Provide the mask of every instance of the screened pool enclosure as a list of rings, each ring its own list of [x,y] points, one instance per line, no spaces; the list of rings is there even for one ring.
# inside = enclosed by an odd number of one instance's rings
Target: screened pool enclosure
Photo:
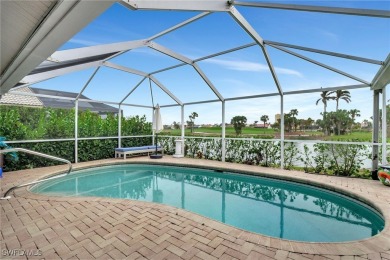
[[[35,1],[35,8],[31,9],[29,14],[16,2],[6,1],[2,3],[2,18],[9,22],[1,26],[2,36],[1,83],[0,94],[54,98],[58,100],[70,100],[74,102],[75,114],[75,127],[74,140],[75,162],[78,162],[78,116],[79,102],[92,102],[117,105],[119,115],[127,107],[150,109],[150,116],[159,101],[152,89],[158,89],[170,103],[160,104],[163,113],[165,108],[180,107],[181,141],[186,140],[185,131],[185,108],[195,105],[207,106],[212,103],[219,104],[221,112],[222,137],[217,139],[221,141],[221,160],[225,162],[226,152],[226,104],[241,100],[278,98],[278,103],[274,104],[281,115],[286,114],[285,99],[289,97],[301,98],[306,94],[326,91],[366,89],[370,91],[372,100],[369,105],[373,110],[373,129],[372,140],[369,144],[372,148],[372,171],[377,170],[379,161],[385,165],[387,156],[386,87],[390,81],[390,47],[389,9],[367,9],[338,6],[290,4],[258,1],[224,1],[220,0],[200,1],[179,0],[165,1],[152,1],[125,0],[121,1]],[[326,49],[312,47],[311,40],[303,37],[304,33],[296,37],[308,44],[299,45],[288,41],[273,40],[284,38],[277,31],[271,39],[263,38],[261,24],[257,21],[268,12],[276,21],[288,13],[293,13],[298,18],[303,14],[332,16],[336,20],[342,17],[341,23],[347,19],[359,19],[380,20],[388,30],[376,32],[383,37],[371,47],[372,40],[364,37],[352,39],[344,46],[345,52],[337,52]],[[168,26],[156,33],[135,40],[118,42],[64,50],[57,49],[88,24],[114,6],[130,16],[136,13],[164,12],[169,13],[185,12],[187,18]],[[264,61],[262,69],[268,71],[272,84],[266,87],[255,86],[248,95],[232,95],[213,76],[213,69],[205,69],[204,63],[214,59],[214,64],[222,61],[216,57],[239,53],[249,49],[261,58],[259,64]],[[218,44],[216,52],[196,57],[183,54],[187,51],[174,51],[163,38],[178,31],[186,30],[191,35],[191,26],[213,16],[221,17],[220,21],[209,26],[219,29],[227,36],[226,44]],[[137,82],[127,86],[123,95],[115,101],[100,99],[87,100],[82,98],[86,90],[93,91],[94,85],[90,83],[106,69],[116,70],[124,75],[130,74],[138,77]],[[81,86],[76,98],[32,93],[23,90],[27,87],[69,74],[89,69],[93,71]],[[280,80],[282,73],[294,73],[299,75],[300,61],[319,67],[323,73],[334,73],[352,84],[342,84],[324,87],[302,87]],[[125,65],[121,61],[129,58],[129,53],[146,50],[168,56],[175,62],[157,69],[152,63],[149,70]],[[205,97],[209,98],[193,100],[183,97],[184,91],[189,95],[193,92],[202,91],[186,84],[182,85],[182,91],[176,92],[170,87],[170,82],[160,75],[168,72],[172,81],[179,81],[174,75],[179,75],[184,68],[193,76],[193,81],[202,81],[209,92]],[[299,61],[293,71],[280,69],[273,62],[273,55],[276,51]],[[150,103],[140,104],[128,101],[140,86],[146,84],[149,90]],[[375,69],[374,77],[346,72],[354,65],[367,64]],[[245,43],[234,46],[229,41],[227,23],[232,26]],[[284,132],[285,124],[283,115],[280,119],[281,132],[279,140],[281,145],[280,164],[283,169],[283,163],[285,136]],[[369,57],[371,49],[380,46],[388,51],[382,58],[376,59]],[[202,24],[205,33],[204,42],[213,42],[213,35],[206,22]],[[361,50],[362,56],[351,55],[347,50],[354,45],[368,47]],[[121,117],[118,116],[118,146],[121,147],[122,136]],[[328,57],[349,62],[324,62],[320,57]],[[140,24],[131,24],[129,30],[136,31]],[[11,143],[32,142],[38,140],[19,140]],[[33,23],[25,16],[33,16]],[[106,92],[109,96],[111,90],[107,86]],[[312,30],[311,25],[307,24],[307,30]],[[346,26],[345,30],[356,30]],[[339,63],[347,67],[340,69]],[[287,38],[294,37],[293,32]],[[363,33],[357,30],[356,35]],[[322,85],[321,80],[317,85]]]

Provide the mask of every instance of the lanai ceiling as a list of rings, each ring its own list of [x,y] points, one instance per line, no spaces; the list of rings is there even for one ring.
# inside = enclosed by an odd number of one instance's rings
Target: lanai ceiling
[[[390,18],[390,10],[377,10],[282,4],[258,2],[238,2],[217,0],[205,1],[191,1],[187,0],[173,1],[128,1],[36,1],[32,2],[20,1],[1,1],[1,54],[1,80],[0,95],[12,90],[16,95],[19,87],[29,85],[72,72],[93,67],[97,68],[92,77],[97,73],[100,67],[107,67],[144,77],[141,82],[147,79],[151,80],[175,101],[178,106],[184,103],[172,93],[154,75],[162,71],[171,70],[184,65],[189,65],[214,93],[216,97],[215,101],[219,101],[249,98],[249,97],[236,97],[227,99],[221,95],[217,88],[197,64],[201,61],[221,55],[253,46],[258,46],[267,63],[275,84],[275,93],[271,93],[254,97],[319,92],[321,89],[310,89],[302,91],[284,91],[280,84],[267,49],[272,47],[359,82],[359,84],[329,88],[329,90],[362,88],[381,89],[390,82],[390,56],[385,57],[381,60],[377,60],[303,46],[264,40],[239,11],[238,7],[243,6],[257,8],[269,8],[310,12],[331,13],[341,15],[366,16],[381,18]],[[197,15],[146,39],[60,51],[56,51],[62,44],[108,8],[115,2],[119,3],[130,10],[161,10],[200,11]],[[200,19],[213,12],[225,12],[251,37],[254,42],[196,59],[191,59],[164,46],[157,43],[156,39]],[[147,47],[171,57],[181,62],[177,65],[168,67],[158,71],[143,71],[113,63],[109,60],[131,50],[143,47]],[[301,55],[293,50],[302,50],[351,60],[379,65],[380,67],[374,78],[370,81],[363,80],[357,75],[352,75],[331,66]]]

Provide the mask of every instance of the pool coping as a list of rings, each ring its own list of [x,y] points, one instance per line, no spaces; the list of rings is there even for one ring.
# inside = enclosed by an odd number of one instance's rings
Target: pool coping
[[[267,236],[243,230],[194,213],[167,205],[150,202],[142,202],[131,200],[131,204],[147,207],[157,208],[168,211],[175,211],[182,216],[194,221],[200,222],[205,225],[208,225],[236,238],[268,247],[296,253],[309,254],[354,256],[375,253],[390,251],[390,201],[379,200],[381,191],[386,191],[379,182],[368,180],[345,178],[336,178],[337,186],[332,180],[336,177],[324,175],[324,176],[311,175],[296,171],[284,171],[277,169],[248,165],[187,158],[173,158],[169,156],[164,156],[165,159],[157,161],[144,157],[138,157],[125,160],[113,159],[76,164],[74,166],[74,170],[78,170],[95,166],[104,166],[108,165],[144,163],[150,164],[178,166],[215,169],[232,172],[242,172],[248,174],[270,178],[278,179],[312,185],[341,193],[359,200],[371,206],[380,212],[385,220],[385,227],[380,233],[372,237],[361,240],[346,242],[333,242],[329,243],[321,242],[303,242],[281,239]],[[30,192],[28,188],[23,188],[15,191],[16,197],[20,197],[39,200],[70,201],[77,203],[77,201],[95,200],[106,201],[112,203],[120,203],[125,200],[119,199],[112,199],[89,197],[58,197],[41,195]],[[358,183],[362,182],[367,185],[373,186],[373,191],[368,191],[361,187],[358,187],[351,190],[351,185],[356,185],[355,182]],[[44,178],[56,174],[62,173],[64,170],[54,170],[50,172],[42,175],[39,178]]]

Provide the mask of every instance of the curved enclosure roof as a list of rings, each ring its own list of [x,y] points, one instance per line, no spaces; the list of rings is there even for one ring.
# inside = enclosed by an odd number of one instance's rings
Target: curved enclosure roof
[[[390,29],[390,4],[381,2],[382,9],[344,7],[342,3],[335,7],[320,5],[305,5],[269,3],[257,1],[246,2],[213,0],[205,1],[176,0],[172,1],[130,1],[66,1],[62,2],[37,1],[27,14],[18,2],[2,1],[1,53],[7,53],[2,57],[1,85],[0,94],[9,93],[24,95],[32,95],[17,89],[69,74],[88,71],[84,81],[79,84],[79,95],[71,99],[78,99],[86,91],[93,89],[98,82],[104,82],[104,75],[111,75],[108,71],[116,71],[117,78],[123,77],[123,86],[117,91],[107,85],[105,90],[113,100],[97,99],[125,105],[135,105],[142,88],[149,95],[161,97],[163,107],[202,103],[317,92],[328,90],[369,88],[382,90],[390,81]],[[87,47],[56,50],[82,28],[85,33],[94,28],[104,36],[121,33],[128,40],[111,43],[106,37],[104,45],[83,41]],[[116,13],[118,21],[125,22],[126,26],[115,24],[99,24],[99,20],[110,14]],[[329,30],[339,28],[353,31],[355,38],[341,37]],[[3,12],[17,12],[18,16],[3,16]],[[327,80],[328,75],[336,75],[336,83]],[[27,23],[25,19],[17,18],[34,16],[33,22]],[[379,38],[371,39],[366,37],[374,34]],[[152,102],[142,106],[149,107],[155,106]],[[191,92],[202,92],[201,96],[191,94]],[[289,20],[283,16],[290,12]],[[325,25],[321,24],[322,18],[324,22],[332,21]],[[13,31],[20,32],[17,39]],[[154,13],[160,18],[153,20]],[[320,24],[312,25],[313,20]],[[222,78],[215,75],[227,75]]]

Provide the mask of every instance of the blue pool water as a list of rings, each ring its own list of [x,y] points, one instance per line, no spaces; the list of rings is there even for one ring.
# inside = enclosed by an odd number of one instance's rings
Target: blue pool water
[[[129,164],[123,165],[101,167],[78,171],[65,177],[46,182],[32,187],[31,191],[42,194],[66,196],[93,196],[128,199],[161,203],[185,209],[242,229],[274,237],[293,240],[319,242],[335,242],[357,240],[370,237],[380,232],[384,227],[384,221],[382,217],[368,206],[339,194],[310,186],[289,182],[252,176],[201,169],[153,165],[142,165]]]

